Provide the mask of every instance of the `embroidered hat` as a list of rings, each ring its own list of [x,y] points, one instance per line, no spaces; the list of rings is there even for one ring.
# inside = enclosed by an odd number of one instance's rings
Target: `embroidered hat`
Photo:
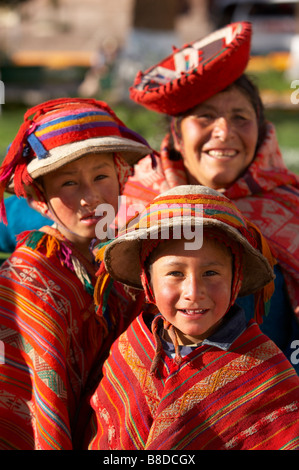
[[[219,92],[223,90],[241,76],[247,65],[250,56],[251,24],[247,22],[236,22],[228,25],[212,33],[200,40],[187,44],[180,49],[174,49],[173,53],[164,59],[158,64],[153,66],[144,72],[138,71],[133,85],[130,89],[130,99],[154,111],[174,116],[185,112]]]
[[[142,157],[153,152],[148,143],[139,135],[130,129],[122,122],[105,102],[91,99],[63,98],[43,103],[28,110],[24,117],[24,121],[9,149],[0,169],[0,201],[9,184],[13,184],[13,191],[19,196],[26,196],[25,187],[33,184],[35,179],[79,158],[84,155],[92,153],[116,153],[123,157],[128,164],[132,165]],[[2,216],[4,211],[2,206]]]
[[[274,274],[273,269],[274,261],[269,246],[257,227],[248,221],[231,201],[220,193],[208,187],[200,186],[185,185],[176,187],[158,196],[138,215],[129,221],[125,227],[119,231],[117,238],[105,247],[104,258],[106,270],[112,278],[132,287],[141,288],[141,244],[146,243],[150,245],[156,240],[172,238],[186,238],[186,232],[191,241],[191,228],[195,236],[200,236],[199,228],[213,228],[223,232],[229,238],[241,245],[243,253],[243,278],[239,295],[246,295],[257,292],[270,283],[267,297],[272,295]],[[186,228],[188,232],[180,230]]]

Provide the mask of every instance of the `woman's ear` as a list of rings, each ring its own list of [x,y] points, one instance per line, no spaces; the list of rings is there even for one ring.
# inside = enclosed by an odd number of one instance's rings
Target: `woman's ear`
[[[181,119],[179,118],[173,118],[171,124],[171,133],[173,141],[173,145],[175,150],[180,153],[182,153],[182,148],[181,129]]]

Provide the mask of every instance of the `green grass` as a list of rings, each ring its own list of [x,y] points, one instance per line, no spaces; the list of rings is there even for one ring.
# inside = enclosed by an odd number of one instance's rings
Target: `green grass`
[[[154,112],[152,112],[134,104],[121,104],[111,105],[116,113],[126,124],[145,138],[153,148],[159,150],[161,141],[165,134],[167,129],[167,123],[164,116]],[[267,118],[275,125],[279,143],[287,166],[293,171],[299,174],[299,160],[298,156],[299,152],[298,111],[298,105],[294,105],[291,109],[276,110],[268,109],[266,111]],[[26,108],[21,106],[12,106],[4,104],[2,107],[2,112],[0,116],[0,163],[4,157],[7,147],[12,141],[15,136],[22,121]],[[272,88],[271,89],[277,92],[292,92],[290,85],[281,72],[271,70],[252,74],[255,80],[261,90]]]

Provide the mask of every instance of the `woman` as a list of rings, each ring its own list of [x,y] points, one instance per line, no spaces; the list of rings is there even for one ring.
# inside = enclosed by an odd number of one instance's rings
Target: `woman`
[[[0,268],[0,339],[4,354],[4,361],[0,361],[0,448],[4,450],[67,450],[80,448],[82,435],[90,414],[89,397],[101,376],[101,367],[112,343],[134,317],[135,298],[118,284],[108,285],[111,293],[105,309],[95,310],[93,295],[98,267],[94,259],[92,245],[97,224],[101,219],[96,210],[99,204],[109,204],[117,211],[118,197],[132,168],[132,164],[151,150],[143,139],[125,126],[104,102],[70,98],[47,102],[27,111],[24,121],[18,132],[0,169],[0,190],[13,189],[17,195],[26,197],[41,213],[49,218],[49,225],[21,234],[16,249]],[[2,199],[2,216],[5,221],[5,207]]]
[[[153,67],[143,74],[139,73],[131,90],[132,99],[153,110],[166,113],[171,116],[171,130],[161,144],[161,156],[154,169],[148,156],[136,165],[134,177],[128,181],[124,193],[128,199],[145,202],[152,199],[156,194],[178,185],[199,183],[218,190],[235,202],[244,215],[258,226],[267,239],[277,260],[275,290],[271,303],[274,307],[263,320],[262,329],[284,352],[299,372],[299,367],[292,359],[294,340],[299,338],[298,320],[299,316],[299,239],[298,228],[299,182],[298,177],[286,168],[279,149],[273,125],[265,120],[263,106],[256,87],[244,73],[249,59],[251,28],[249,23],[235,23],[224,28],[199,41],[174,52],[157,66]],[[252,307],[252,298],[247,298],[241,301],[247,312],[246,303]]]

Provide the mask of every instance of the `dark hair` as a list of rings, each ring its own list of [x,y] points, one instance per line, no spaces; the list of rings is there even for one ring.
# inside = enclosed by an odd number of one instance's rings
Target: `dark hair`
[[[264,106],[262,102],[258,88],[250,78],[245,74],[243,74],[235,81],[222,91],[227,91],[232,88],[236,88],[248,98],[254,109],[256,114],[258,126],[258,137],[255,152],[262,143],[265,137],[267,124],[265,116]],[[170,132],[170,139],[169,158],[172,160],[179,160],[181,157],[181,155],[175,148],[172,134]],[[191,110],[190,110],[177,117],[180,121],[189,114]]]

